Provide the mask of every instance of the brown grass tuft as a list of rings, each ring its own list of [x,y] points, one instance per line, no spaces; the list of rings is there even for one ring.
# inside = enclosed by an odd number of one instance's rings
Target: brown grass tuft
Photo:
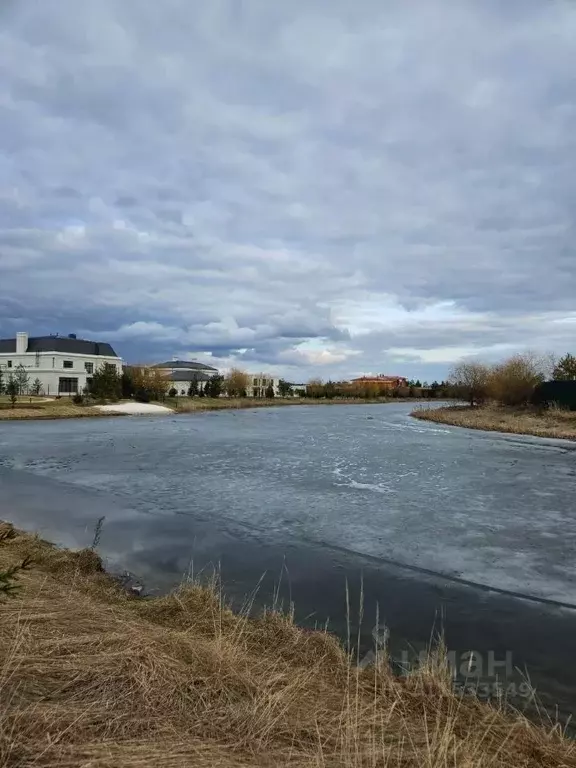
[[[89,768],[182,768],[190,766],[287,766],[349,768],[481,768],[528,768],[576,766],[576,747],[557,729],[545,729],[473,699],[461,699],[453,693],[443,671],[442,653],[423,670],[404,678],[395,678],[386,667],[363,669],[355,668],[338,642],[328,634],[302,631],[287,617],[270,611],[257,619],[235,614],[223,604],[217,587],[186,586],[166,598],[131,600],[102,569],[96,556],[59,550],[35,537],[20,534],[0,548],[0,568],[28,554],[37,564],[20,578],[23,587],[16,598],[0,603],[0,685],[3,706],[0,715],[0,765],[4,768],[44,767]]]

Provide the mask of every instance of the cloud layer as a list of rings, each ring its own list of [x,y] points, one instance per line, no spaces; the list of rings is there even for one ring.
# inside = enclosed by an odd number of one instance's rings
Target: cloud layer
[[[464,354],[496,355],[526,346],[562,352],[572,347],[576,325],[576,265],[573,214],[576,191],[576,6],[561,2],[402,2],[297,0],[289,5],[253,0],[214,0],[205,4],[174,0],[40,0],[2,5],[0,21],[0,337],[16,332],[75,332],[112,341],[126,360],[147,360],[189,354],[222,363],[275,370],[293,379],[383,371],[432,378],[444,375],[451,362]]]

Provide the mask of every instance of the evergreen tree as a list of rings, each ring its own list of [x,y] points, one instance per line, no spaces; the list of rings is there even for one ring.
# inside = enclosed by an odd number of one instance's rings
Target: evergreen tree
[[[283,379],[280,379],[278,386],[279,395],[282,397],[286,397],[290,395],[292,390],[291,389],[291,384]]]
[[[118,374],[114,365],[104,364],[93,373],[87,384],[88,390],[91,396],[98,400],[117,400],[121,397],[122,391],[122,377]]]
[[[16,381],[11,374],[6,385],[6,393],[9,397],[13,408],[14,408],[17,401],[17,397],[19,393],[18,385]]]
[[[554,368],[553,375],[553,379],[557,381],[566,380],[576,380],[576,357],[568,353],[562,358],[558,362]]]
[[[204,390],[206,397],[216,398],[220,397],[223,387],[224,377],[218,374],[214,374],[206,383]]]

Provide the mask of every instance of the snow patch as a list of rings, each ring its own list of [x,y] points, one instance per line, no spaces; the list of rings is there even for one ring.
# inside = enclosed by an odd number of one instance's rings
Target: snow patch
[[[137,415],[160,414],[170,414],[174,412],[173,410],[167,407],[155,404],[145,403],[124,403],[108,405],[94,406],[104,412]]]

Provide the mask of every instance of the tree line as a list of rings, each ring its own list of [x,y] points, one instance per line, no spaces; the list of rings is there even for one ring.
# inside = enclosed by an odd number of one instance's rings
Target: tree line
[[[97,399],[134,399],[141,402],[149,402],[153,400],[163,400],[167,397],[177,397],[180,390],[176,388],[163,369],[144,366],[126,366],[121,375],[101,369],[95,372],[89,383],[88,394]],[[235,368],[225,376],[216,373],[203,383],[195,379],[190,382],[186,393],[187,397],[200,397],[217,398],[223,395],[236,398],[246,397],[249,386],[250,377],[247,373]],[[281,381],[279,387],[279,394],[286,394],[291,386]],[[274,388],[269,385],[264,396],[271,398],[275,396]]]
[[[305,386],[301,396],[317,399],[348,399],[353,398],[358,399],[401,398],[445,398],[451,396],[449,383],[445,381],[439,382],[435,381],[431,383],[414,380],[407,382],[406,386],[392,388],[385,383],[373,380],[351,382],[345,381],[330,381],[324,382],[320,379],[312,379]]]
[[[6,394],[10,399],[13,406],[16,402],[18,397],[25,394],[38,395],[42,394],[42,383],[39,378],[35,378],[31,384],[29,373],[25,366],[21,364],[11,371],[7,376],[1,366],[0,368],[0,395]]]
[[[387,398],[453,398],[464,399],[472,405],[479,405],[489,400],[512,406],[523,405],[530,402],[536,387],[546,381],[576,381],[576,357],[568,353],[559,359],[527,353],[513,355],[500,363],[490,364],[472,360],[459,362],[453,369],[447,381],[429,383],[418,380],[410,380],[406,386],[391,388],[384,383],[372,380],[351,382],[314,379],[298,388],[282,378],[278,385],[278,395],[282,397],[295,396],[317,399],[352,398],[370,399]],[[101,400],[135,399],[144,402],[177,396],[178,392],[163,369],[145,366],[126,366],[120,374],[114,366],[104,364],[93,373],[84,392],[76,394],[75,399],[81,402],[85,396]],[[193,379],[186,394],[190,397],[218,397],[222,395],[235,398],[246,397],[250,384],[250,374],[235,367],[225,376],[214,374],[203,386]],[[14,405],[18,397],[26,394],[39,395],[43,393],[41,381],[37,378],[31,382],[29,372],[22,364],[8,374],[0,367],[0,395],[7,394]],[[273,398],[276,392],[269,384],[264,393],[266,398]]]
[[[450,374],[449,381],[453,396],[465,400],[472,406],[484,404],[488,400],[509,406],[522,406],[530,403],[537,387],[547,381],[576,381],[576,357],[568,353],[558,360],[550,356],[536,355],[532,353],[523,353],[514,355],[498,363],[489,364],[478,361],[462,361],[455,366]]]

